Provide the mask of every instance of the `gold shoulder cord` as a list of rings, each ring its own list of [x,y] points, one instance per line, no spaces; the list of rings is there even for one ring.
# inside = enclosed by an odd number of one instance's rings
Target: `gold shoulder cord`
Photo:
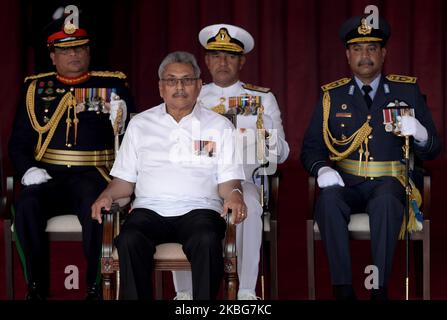
[[[29,86],[27,91],[26,102],[27,111],[32,127],[39,133],[38,143],[35,150],[35,160],[40,161],[48,146],[61,119],[69,104],[68,102],[72,103],[74,97],[71,92],[69,92],[63,96],[51,118],[45,126],[42,126],[38,123],[35,112],[35,99],[36,79]],[[43,144],[42,143],[42,137],[44,133],[48,132],[49,132]]]
[[[369,154],[367,147],[368,145],[368,137],[372,130],[369,124],[370,120],[368,118],[366,121],[358,130],[349,137],[345,139],[339,140],[335,139],[330,132],[328,123],[330,110],[330,96],[329,92],[325,89],[323,99],[323,136],[325,143],[327,147],[331,153],[330,158],[333,161],[339,161],[346,158],[353,152],[359,148],[359,158],[359,167],[360,169],[363,153],[363,149],[362,145],[364,142],[366,149],[365,154]],[[346,151],[340,152],[334,148],[334,145],[346,145],[350,143],[350,145]],[[366,158],[366,166],[367,164],[368,158]]]
[[[265,164],[267,161],[265,155],[266,148],[265,143],[265,131],[263,119],[264,108],[262,104],[258,110],[257,118],[256,122],[257,134],[257,142],[258,140],[257,149],[257,159],[258,159],[260,163]]]

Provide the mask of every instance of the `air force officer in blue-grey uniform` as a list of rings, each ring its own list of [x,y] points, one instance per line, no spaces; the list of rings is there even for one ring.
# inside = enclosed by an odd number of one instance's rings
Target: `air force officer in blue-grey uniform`
[[[440,151],[440,144],[430,112],[413,77],[381,74],[386,54],[385,45],[390,35],[390,28],[385,20],[380,19],[378,28],[373,28],[364,18],[354,17],[345,22],[340,30],[340,36],[346,47],[346,58],[353,74],[353,78],[344,78],[322,86],[322,94],[304,138],[301,154],[301,161],[308,172],[317,178],[318,185],[322,189],[316,205],[315,218],[319,227],[328,257],[334,294],[336,299],[356,299],[352,284],[352,277],[348,227],[351,213],[366,212],[369,216],[372,258],[379,271],[379,288],[371,291],[371,299],[388,299],[387,288],[391,272],[394,253],[402,223],[405,205],[405,195],[402,179],[404,169],[402,148],[405,140],[393,133],[392,109],[397,106],[407,105],[414,115],[403,115],[397,118],[402,135],[411,136],[411,149],[420,160],[433,159]]]

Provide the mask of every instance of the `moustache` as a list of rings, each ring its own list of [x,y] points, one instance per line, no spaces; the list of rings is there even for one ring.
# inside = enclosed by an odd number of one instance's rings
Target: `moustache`
[[[187,98],[188,96],[189,95],[185,92],[183,91],[178,91],[174,93],[173,96],[175,98],[179,98],[179,97],[183,98]]]
[[[358,64],[359,67],[363,65],[367,65],[372,66],[375,64],[370,60],[368,59],[365,59],[361,60]]]

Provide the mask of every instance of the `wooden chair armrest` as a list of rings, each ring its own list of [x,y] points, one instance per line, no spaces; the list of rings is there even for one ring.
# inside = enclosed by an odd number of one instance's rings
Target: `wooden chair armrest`
[[[109,211],[104,209],[101,210],[102,215],[103,227],[102,253],[101,259],[102,263],[101,265],[102,273],[109,273],[113,272],[113,241],[115,237],[115,230],[114,226],[119,223],[119,219],[117,219],[119,212],[119,206],[117,203],[113,203]]]
[[[236,225],[232,223],[231,224],[232,214],[233,213],[229,212],[226,217],[226,231],[224,245],[224,255],[225,259],[232,259],[236,257]]]
[[[227,227],[225,236],[224,247],[224,268],[225,290],[225,295],[224,299],[229,300],[236,300],[238,286],[237,267],[236,239],[236,225],[231,223],[232,213],[229,212],[226,217],[226,221]]]
[[[119,235],[120,231],[120,227],[125,216],[129,212],[131,197],[125,198],[117,199],[112,205],[109,211],[102,209],[103,223],[103,229],[102,252],[101,260],[102,262],[102,272],[104,273],[113,272],[113,255],[114,241],[115,237]]]

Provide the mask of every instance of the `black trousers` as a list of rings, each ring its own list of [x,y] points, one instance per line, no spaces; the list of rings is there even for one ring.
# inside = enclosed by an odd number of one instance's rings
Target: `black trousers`
[[[328,257],[331,275],[332,285],[347,285],[352,284],[351,255],[350,256],[348,226],[351,213],[362,212],[368,213],[371,233],[371,247],[373,263],[379,268],[379,284],[382,288],[387,286],[391,273],[393,258],[403,218],[405,198],[404,188],[398,180],[392,177],[383,177],[372,180],[367,180],[357,185],[345,187],[335,186],[322,189],[316,205],[315,218],[318,224]]]
[[[194,210],[184,215],[173,217],[163,217],[151,210],[138,208],[132,211],[123,225],[120,234],[115,241],[118,249],[121,275],[121,290],[120,294],[122,299],[152,299],[152,285],[151,281],[153,265],[153,257],[156,245],[169,242],[177,242],[181,244],[186,255],[191,264],[193,288],[193,299],[198,300],[208,300],[216,298],[223,275],[223,257],[222,240],[225,234],[226,223],[219,213],[212,210],[202,209]]]
[[[47,220],[55,215],[66,214],[76,214],[82,226],[83,249],[87,262],[87,286],[93,285],[97,280],[102,240],[102,225],[91,218],[91,205],[108,184],[95,167],[87,170],[74,173],[49,173],[54,178],[45,183],[24,187],[20,193],[16,206],[16,213],[14,223],[17,235],[25,256],[26,275],[28,283],[33,282],[39,283],[43,289],[48,290],[49,282],[49,243],[45,231]]]

